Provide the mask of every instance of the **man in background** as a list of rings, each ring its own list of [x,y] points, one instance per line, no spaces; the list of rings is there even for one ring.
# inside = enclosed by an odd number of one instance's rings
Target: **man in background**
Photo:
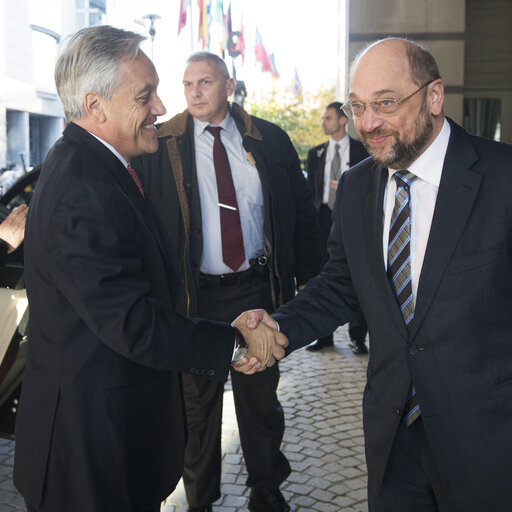
[[[322,116],[322,128],[325,134],[329,136],[329,140],[309,150],[307,160],[307,179],[313,192],[314,202],[319,217],[320,231],[320,249],[322,257],[322,266],[328,261],[327,243],[332,223],[332,210],[340,177],[343,172],[369,156],[362,143],[350,137],[346,131],[348,119],[341,108],[342,104],[338,102],[332,102],[326,107]],[[365,342],[367,327],[362,310],[357,310],[349,324],[349,333],[353,352],[358,355],[367,353]],[[333,333],[327,336],[320,338],[305,348],[310,351],[318,351],[326,347],[333,346]]]
[[[158,152],[138,158],[134,163],[147,194],[154,203],[178,252],[179,266],[184,287],[179,310],[187,316],[196,315],[216,320],[232,321],[241,312],[264,304],[272,310],[293,297],[297,286],[303,286],[318,270],[318,229],[310,191],[301,171],[298,156],[287,134],[275,125],[249,115],[236,104],[230,105],[227,98],[233,93],[234,84],[222,59],[208,52],[199,52],[188,58],[183,78],[184,92],[188,109],[158,127]],[[279,380],[278,364],[266,371],[244,378],[235,372],[231,373],[235,406],[242,448],[248,472],[247,484],[251,489],[248,508],[252,512],[288,512],[290,508],[278,488],[290,473],[290,465],[280,448],[284,431],[284,415],[276,393]],[[197,375],[184,375],[189,436],[185,457],[184,483],[190,512],[211,511],[213,502],[220,498],[222,405],[224,385]]]

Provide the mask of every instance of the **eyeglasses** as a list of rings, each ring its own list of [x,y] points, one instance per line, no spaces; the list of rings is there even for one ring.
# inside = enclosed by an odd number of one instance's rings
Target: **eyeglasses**
[[[399,109],[400,105],[412,97],[430,84],[436,80],[431,80],[405,98],[399,100],[392,98],[386,98],[374,100],[367,104],[357,102],[353,103],[350,100],[343,104],[341,108],[348,118],[353,119],[359,119],[363,118],[366,108],[370,106],[376,114],[385,116],[394,114]]]

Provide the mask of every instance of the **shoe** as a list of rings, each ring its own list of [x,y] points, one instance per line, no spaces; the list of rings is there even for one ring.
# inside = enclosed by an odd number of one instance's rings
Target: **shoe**
[[[251,488],[248,507],[250,512],[291,512],[290,506],[288,505],[279,489]]]
[[[188,512],[212,512],[212,506],[211,504],[205,507],[193,507],[189,506],[188,508]]]
[[[363,341],[363,343],[357,343],[353,344],[352,351],[354,354],[359,355],[363,355],[368,353],[368,350],[366,346]]]
[[[312,343],[306,347],[306,350],[313,352],[321,350],[324,348],[333,346],[333,342],[332,335],[331,337],[321,338]]]

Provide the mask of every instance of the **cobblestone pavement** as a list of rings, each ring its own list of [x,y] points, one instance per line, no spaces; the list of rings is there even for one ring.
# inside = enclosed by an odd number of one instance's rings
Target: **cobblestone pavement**
[[[361,420],[361,402],[368,356],[354,356],[348,345],[348,334],[346,328],[339,328],[335,335],[335,347],[312,353],[302,349],[295,352],[281,363],[281,376],[279,388],[279,397],[285,411],[286,425],[283,450],[292,465],[292,474],[280,489],[295,512],[367,512],[366,495],[366,471]],[[222,497],[213,507],[215,512],[247,512],[248,490],[245,486],[246,473],[240,446],[231,390],[229,382],[225,390],[222,443],[223,449]],[[0,440],[0,512],[25,512],[23,501],[12,485],[12,472],[14,445],[12,441]],[[186,512],[187,508],[183,487],[181,481],[172,495],[163,503],[161,512]]]

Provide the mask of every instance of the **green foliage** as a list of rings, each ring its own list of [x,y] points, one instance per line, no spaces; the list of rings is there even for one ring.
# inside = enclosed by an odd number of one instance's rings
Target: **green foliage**
[[[313,94],[305,92],[302,98],[298,98],[291,90],[277,98],[275,94],[259,100],[248,100],[245,107],[249,113],[274,123],[287,132],[298,153],[301,160],[305,160],[309,149],[327,139],[321,128],[321,116],[326,105],[335,99],[335,88],[323,88]]]

